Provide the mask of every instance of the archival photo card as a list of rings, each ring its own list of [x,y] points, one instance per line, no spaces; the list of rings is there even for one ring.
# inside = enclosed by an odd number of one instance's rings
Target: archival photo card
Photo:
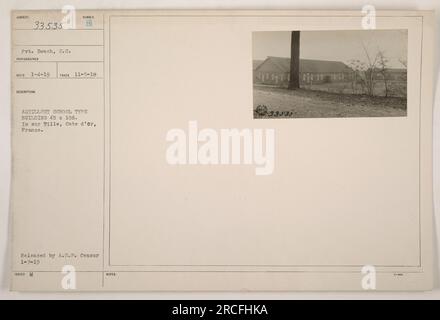
[[[343,30],[339,31],[267,31],[253,32],[253,118],[323,118],[348,117],[402,117],[407,115],[407,67],[408,35],[407,30]]]
[[[11,15],[11,134],[12,148],[11,213],[13,217],[10,278],[12,291],[94,292],[99,291],[231,292],[340,291],[401,291],[430,290],[433,285],[432,119],[435,18],[434,11],[377,11],[375,29],[364,29],[362,11],[223,10],[77,10],[67,23],[61,10],[12,11]]]

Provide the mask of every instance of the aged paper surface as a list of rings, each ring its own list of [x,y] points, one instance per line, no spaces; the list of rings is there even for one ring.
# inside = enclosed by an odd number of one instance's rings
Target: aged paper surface
[[[12,185],[13,239],[12,289],[38,291],[93,290],[424,290],[432,287],[432,190],[431,131],[434,22],[432,12],[406,11],[377,11],[375,30],[363,29],[361,12],[310,11],[97,11],[13,11],[12,18],[13,181]],[[374,280],[374,287],[364,286]]]

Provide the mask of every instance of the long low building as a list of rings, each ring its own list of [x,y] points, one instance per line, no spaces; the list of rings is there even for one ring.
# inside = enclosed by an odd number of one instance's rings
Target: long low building
[[[353,70],[341,61],[331,61],[304,59],[300,59],[300,83],[308,84],[317,83],[351,81],[353,78]],[[254,82],[257,83],[281,85],[290,81],[290,58],[276,57],[269,56],[254,69]]]
[[[355,71],[344,63],[339,61],[332,61],[305,59],[300,59],[300,84],[314,84],[336,82],[349,82],[355,80]],[[290,58],[268,56],[264,61],[258,60],[253,60],[253,77],[254,83],[283,86],[288,84],[290,80]],[[396,81],[406,81],[406,69],[386,68],[386,79]],[[377,69],[375,69],[374,80],[383,80],[383,74]],[[364,71],[357,71],[358,77],[365,77]]]

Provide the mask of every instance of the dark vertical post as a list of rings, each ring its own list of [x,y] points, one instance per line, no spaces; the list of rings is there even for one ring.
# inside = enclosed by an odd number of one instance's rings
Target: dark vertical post
[[[300,52],[300,31],[292,31],[291,36],[291,50],[290,73],[290,79],[289,86],[288,88],[292,90],[294,89],[298,89],[300,87],[299,78],[299,74]]]

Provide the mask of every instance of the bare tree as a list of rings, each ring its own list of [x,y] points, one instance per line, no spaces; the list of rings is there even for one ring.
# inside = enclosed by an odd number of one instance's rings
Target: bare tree
[[[297,89],[300,87],[299,78],[299,74],[300,52],[300,31],[292,31],[291,36],[291,50],[290,73],[290,79],[288,89],[292,90]]]
[[[377,54],[378,68],[378,72],[381,76],[383,79],[385,90],[385,97],[388,97],[389,90],[388,81],[388,72],[387,68],[389,60],[385,57],[385,55],[383,51],[379,51]]]
[[[374,76],[377,69],[378,59],[379,58],[377,54],[375,55],[374,59],[371,57],[364,43],[362,43],[365,55],[367,59],[366,66],[364,73],[365,73],[365,81],[367,92],[368,95],[373,96],[374,94]]]
[[[356,86],[359,84],[361,87],[362,92],[370,96],[374,96],[375,82],[377,75],[380,75],[384,83],[385,91],[385,96],[388,97],[389,93],[389,86],[388,67],[389,61],[386,57],[384,51],[379,50],[373,57],[368,51],[365,45],[362,42],[362,46],[366,57],[365,62],[358,60],[350,60],[349,65],[353,71],[354,75],[353,79],[352,86],[353,93],[356,93]]]

